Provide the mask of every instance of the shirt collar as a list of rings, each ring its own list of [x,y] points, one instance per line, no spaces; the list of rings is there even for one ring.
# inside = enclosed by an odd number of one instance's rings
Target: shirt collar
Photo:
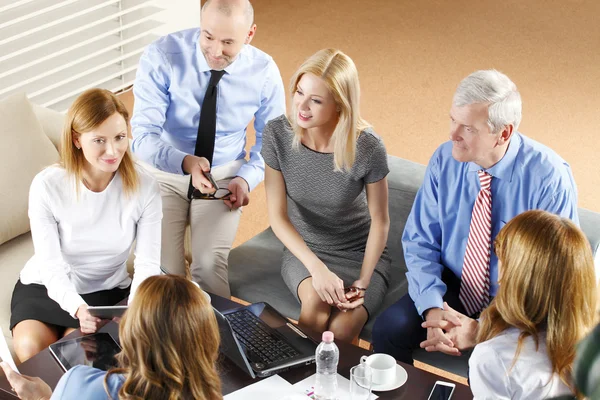
[[[522,142],[519,132],[515,132],[511,139],[506,153],[500,161],[488,169],[483,170],[487,172],[495,178],[504,179],[510,182],[512,179],[517,155]],[[482,170],[483,168],[474,162],[468,162],[468,169],[469,172]]]
[[[199,73],[210,72],[211,70],[208,64],[201,49],[199,40],[201,32],[201,27],[194,36],[194,42],[195,42],[198,66]],[[224,69],[227,74],[234,74],[239,69],[238,66],[240,58],[244,57],[247,50],[247,46],[248,45],[244,44],[240,52],[232,64],[231,64]]]

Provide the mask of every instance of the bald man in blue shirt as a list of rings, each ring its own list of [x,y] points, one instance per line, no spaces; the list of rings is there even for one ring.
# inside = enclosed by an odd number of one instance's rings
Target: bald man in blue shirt
[[[491,231],[490,246],[503,225],[517,215],[530,209],[543,209],[571,219],[578,224],[576,187],[569,165],[551,149],[517,132],[521,117],[521,98],[514,83],[505,75],[495,70],[474,72],[460,83],[455,93],[450,114],[451,124],[450,141],[443,144],[435,151],[427,167],[423,184],[417,194],[403,234],[402,241],[407,269],[409,293],[379,316],[374,326],[373,343],[375,352],[389,353],[402,362],[413,364],[412,351],[421,346],[430,351],[439,351],[452,355],[460,355],[461,351],[473,347],[478,313],[469,316],[459,294],[463,278],[465,255],[475,200],[481,188],[478,170],[491,175]],[[493,298],[497,290],[498,272],[498,259],[489,245],[489,289],[488,298]],[[451,331],[441,329],[439,322],[455,315],[449,308],[473,318],[464,319],[462,326]],[[444,301],[450,306],[444,309]]]
[[[264,162],[261,155],[262,131],[269,120],[285,113],[285,94],[279,70],[272,57],[250,45],[256,31],[251,3],[246,0],[208,0],[202,8],[200,28],[173,33],[161,38],[149,46],[141,57],[134,87],[135,103],[132,121],[133,151],[155,175],[160,184],[163,204],[162,253],[161,260],[163,269],[169,273],[184,275],[186,271],[184,243],[186,227],[189,223],[191,234],[191,276],[205,290],[226,297],[230,296],[227,267],[228,255],[237,231],[242,207],[249,203],[249,193],[264,179]],[[246,159],[246,127],[254,119],[255,143]],[[204,173],[209,171],[222,191],[226,196],[207,197],[198,192],[209,192],[215,189]],[[213,142],[206,148],[206,139]]]

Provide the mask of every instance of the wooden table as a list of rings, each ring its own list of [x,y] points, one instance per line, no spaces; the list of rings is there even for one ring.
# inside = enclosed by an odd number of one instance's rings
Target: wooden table
[[[401,387],[393,391],[383,392],[376,392],[380,399],[408,399],[412,400],[427,399],[435,381],[445,379],[436,375],[403,363],[397,362],[408,372],[408,381]],[[40,377],[53,388],[54,388],[63,374],[62,370],[47,348],[18,367],[20,372],[26,375]],[[222,384],[222,390],[225,395],[256,382],[234,364],[224,357],[221,357],[219,368]],[[340,359],[337,372],[348,379],[351,366],[358,364],[361,356],[370,354],[370,352],[359,347],[336,341],[340,351]],[[293,385],[315,373],[315,365],[297,367],[279,375]],[[220,311],[224,311],[241,306],[239,304],[227,299],[211,294],[213,306]],[[457,383],[452,400],[469,400],[473,398],[472,394],[468,386]],[[0,399],[12,400],[16,398],[4,376],[0,376]],[[100,332],[108,332],[118,343],[118,324],[111,322],[100,330]],[[305,332],[312,336],[316,341],[320,341],[320,335],[315,332]],[[74,338],[82,335],[78,330],[67,336],[67,338]]]

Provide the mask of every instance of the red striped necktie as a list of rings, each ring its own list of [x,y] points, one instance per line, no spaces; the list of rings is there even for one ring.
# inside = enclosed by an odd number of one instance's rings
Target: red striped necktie
[[[491,249],[491,213],[492,207],[491,184],[492,176],[481,169],[478,173],[481,188],[474,204],[462,271],[462,278],[459,297],[469,316],[480,312],[489,304],[490,296],[490,273],[489,268]]]

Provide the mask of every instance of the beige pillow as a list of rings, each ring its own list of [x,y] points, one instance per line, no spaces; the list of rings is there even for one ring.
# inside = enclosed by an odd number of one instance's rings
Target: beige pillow
[[[37,118],[41,125],[43,130],[46,135],[54,145],[59,152],[60,150],[60,145],[65,119],[65,114],[48,108],[43,107],[34,103],[32,103],[33,110],[37,117]]]
[[[25,94],[14,94],[0,101],[0,139],[3,150],[0,159],[0,244],[20,235],[30,230],[28,215],[28,197],[30,185],[35,175],[45,167],[58,161],[59,157],[57,150],[45,134]]]

